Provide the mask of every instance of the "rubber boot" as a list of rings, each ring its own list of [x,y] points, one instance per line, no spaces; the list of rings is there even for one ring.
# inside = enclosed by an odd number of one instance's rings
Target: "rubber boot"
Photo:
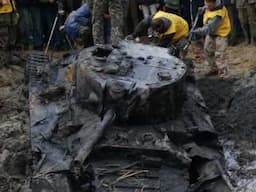
[[[248,44],[250,44],[250,38],[251,40],[250,35],[250,31],[249,24],[243,24],[242,27],[243,33],[245,38],[245,42]]]

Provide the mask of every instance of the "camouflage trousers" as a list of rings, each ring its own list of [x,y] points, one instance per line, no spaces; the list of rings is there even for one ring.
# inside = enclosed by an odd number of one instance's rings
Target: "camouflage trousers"
[[[250,4],[250,6],[248,8],[248,16],[250,17],[248,17],[250,29],[251,41],[251,43],[256,43],[256,2],[252,4]]]
[[[109,14],[111,18],[111,38],[112,44],[118,44],[119,41],[124,38],[124,24],[125,14],[124,10],[125,4],[125,0],[94,0],[93,9],[92,20],[93,18],[93,35],[94,43],[97,44],[104,44],[104,18],[105,14]]]
[[[223,70],[223,69],[227,70],[227,65],[225,61],[225,52],[228,46],[228,38],[226,37],[218,37],[220,36],[215,37],[208,35],[207,35],[205,39],[204,48],[206,59],[212,71],[219,70]]]
[[[238,13],[241,24],[245,37],[248,42],[252,42],[252,43],[256,41],[256,3],[246,3],[242,6],[237,6]]]
[[[175,44],[174,42],[175,47],[178,49],[179,56],[178,54],[179,58],[184,59],[185,59],[186,55],[187,57],[188,50],[184,48],[186,47],[188,43],[188,38],[186,37],[181,38],[179,41],[178,40]]]
[[[16,13],[9,13],[7,14],[1,14],[0,17],[0,67],[4,66],[5,65],[9,62],[10,58],[11,49],[15,46],[16,38],[16,26],[18,22],[18,17]]]

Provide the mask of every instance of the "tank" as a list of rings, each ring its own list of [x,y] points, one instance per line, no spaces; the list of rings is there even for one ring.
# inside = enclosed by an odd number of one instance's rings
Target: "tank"
[[[202,191],[217,192],[226,192],[232,191],[232,187],[225,173],[222,150],[202,96],[196,86],[187,61],[183,61],[169,54],[168,49],[124,41],[114,48],[107,46],[95,46],[64,55],[57,63],[53,63],[47,56],[40,52],[31,54],[27,63],[27,70],[29,93],[31,140],[33,156],[33,175],[31,181],[32,192],[143,192],[198,192]]]

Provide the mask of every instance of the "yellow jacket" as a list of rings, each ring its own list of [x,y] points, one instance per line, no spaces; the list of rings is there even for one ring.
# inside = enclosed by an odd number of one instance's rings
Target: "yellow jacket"
[[[163,36],[167,35],[174,34],[172,41],[172,43],[174,43],[180,40],[181,38],[186,37],[187,37],[189,32],[189,28],[188,24],[183,18],[179,16],[174,14],[168,13],[162,11],[159,11],[154,15],[153,19],[162,18],[162,17],[168,19],[171,23],[171,25],[165,33],[159,35]]]
[[[225,6],[222,7],[224,8],[212,11],[207,11],[205,12],[203,20],[204,24],[207,24],[209,20],[213,19],[214,17],[219,16],[222,18],[221,22],[218,28],[214,34],[215,35],[219,36],[224,37],[228,36],[231,30],[231,26],[229,17],[228,12]]]
[[[14,0],[0,0],[0,14],[4,14],[13,12],[16,8],[15,9],[15,4]]]

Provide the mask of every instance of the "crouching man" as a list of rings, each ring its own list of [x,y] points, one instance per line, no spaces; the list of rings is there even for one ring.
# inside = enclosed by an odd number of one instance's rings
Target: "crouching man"
[[[212,75],[217,74],[221,77],[227,76],[228,72],[228,68],[224,58],[225,56],[225,52],[228,46],[228,36],[231,30],[231,26],[229,17],[228,12],[225,6],[224,6],[216,0],[205,0],[205,7],[203,7],[201,11],[205,12],[203,18],[204,25],[203,27],[196,29],[192,32],[193,36],[205,36],[204,50],[206,57],[208,63],[211,69],[207,75]]]
[[[186,49],[184,49],[187,44],[187,39],[189,31],[189,27],[187,22],[181,17],[177,15],[160,11],[159,11],[152,17],[154,18],[150,17],[146,18],[139,23],[133,33],[126,38],[130,40],[143,35],[148,28],[152,27],[153,31],[154,31],[159,34],[160,39],[159,44],[159,46],[168,48],[172,48],[172,52],[173,52],[173,48],[177,48],[177,54],[174,55],[178,56],[177,55],[183,58],[185,57],[187,53]]]
[[[81,46],[83,46],[87,47],[92,46],[93,42],[92,38],[91,25],[91,12],[88,5],[87,4],[83,4],[81,7],[76,10],[71,12],[66,20],[63,27],[62,25],[60,29],[60,30],[64,29],[64,31],[68,36],[73,41]]]

